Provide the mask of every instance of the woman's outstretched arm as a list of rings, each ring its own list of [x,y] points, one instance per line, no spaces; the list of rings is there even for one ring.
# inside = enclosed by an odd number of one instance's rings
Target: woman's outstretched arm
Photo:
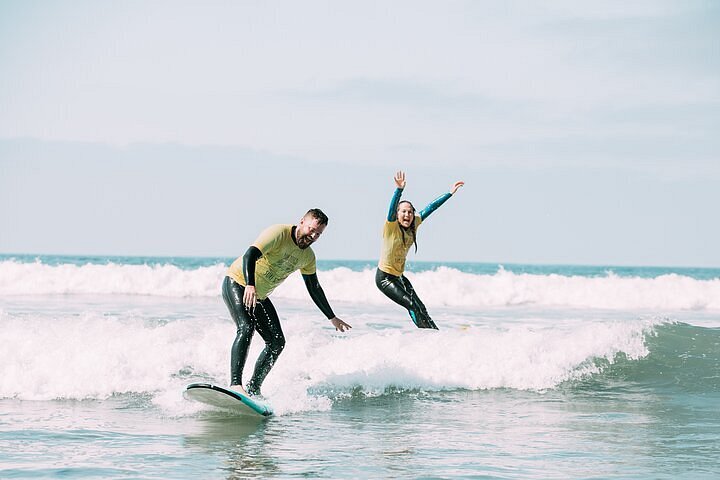
[[[419,213],[422,220],[424,220],[432,213],[449,199],[452,195],[456,193],[458,189],[464,185],[464,181],[458,181],[454,183],[449,192],[443,194],[434,200],[429,204]]]

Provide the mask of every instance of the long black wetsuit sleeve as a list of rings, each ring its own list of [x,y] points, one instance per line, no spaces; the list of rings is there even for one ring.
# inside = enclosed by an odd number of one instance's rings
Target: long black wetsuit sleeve
[[[247,250],[243,257],[243,274],[245,278],[247,286],[255,286],[255,277],[256,263],[258,259],[262,256],[262,252],[258,248],[254,246],[250,246]]]
[[[403,190],[402,188],[396,188],[390,203],[387,219],[387,221],[392,222],[397,219],[397,209]]]
[[[452,195],[451,193],[447,192],[434,200],[429,204],[420,212],[420,216],[423,221],[432,213],[450,198]]]
[[[322,288],[320,284],[316,273],[308,275],[304,274],[302,275],[307,289],[313,301],[327,318],[330,319],[334,318],[335,316],[329,304]]]

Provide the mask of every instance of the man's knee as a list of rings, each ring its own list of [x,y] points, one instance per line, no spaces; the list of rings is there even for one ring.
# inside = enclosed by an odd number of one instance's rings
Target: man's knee
[[[236,334],[239,336],[243,336],[250,335],[254,329],[253,325],[248,322],[242,321],[238,321],[236,325],[237,327]]]
[[[286,342],[284,336],[282,337],[275,337],[267,344],[269,348],[275,355],[279,355],[283,350]]]

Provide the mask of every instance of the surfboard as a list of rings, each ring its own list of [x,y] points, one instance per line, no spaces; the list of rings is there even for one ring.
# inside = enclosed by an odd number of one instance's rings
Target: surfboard
[[[187,386],[184,392],[184,397],[188,399],[229,410],[241,414],[267,417],[273,414],[273,410],[269,403],[244,395],[238,392],[211,384],[199,383],[194,383]]]

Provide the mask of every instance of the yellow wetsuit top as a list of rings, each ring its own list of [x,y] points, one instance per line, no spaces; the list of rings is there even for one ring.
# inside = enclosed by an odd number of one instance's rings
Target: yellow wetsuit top
[[[397,219],[392,221],[386,220],[384,225],[382,247],[378,268],[386,273],[397,276],[401,276],[404,271],[406,259],[410,248],[413,244],[413,236],[411,231],[407,230],[403,233]],[[415,214],[415,222],[416,232],[423,220],[421,215]]]
[[[316,257],[311,247],[300,249],[292,239],[292,231],[293,225],[278,224],[269,227],[263,231],[251,245],[255,247],[263,254],[256,262],[255,277],[255,285],[257,298],[262,300],[268,297],[278,285],[282,283],[290,274],[299,269],[303,275],[310,275],[316,273]],[[239,284],[246,287],[246,280],[243,273],[243,257],[239,257],[231,265],[226,274]]]

